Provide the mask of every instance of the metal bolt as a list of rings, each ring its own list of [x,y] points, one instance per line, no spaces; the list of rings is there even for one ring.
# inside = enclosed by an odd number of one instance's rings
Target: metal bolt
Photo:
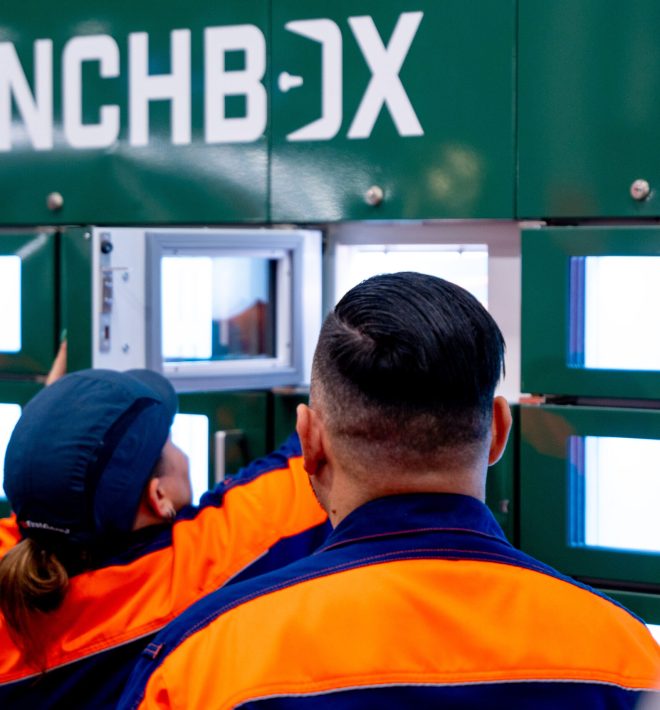
[[[130,347],[128,343],[124,343],[122,346],[122,352],[125,354],[129,353]]]
[[[651,190],[649,183],[643,179],[636,179],[632,184],[630,188],[630,193],[633,199],[637,201],[642,201],[648,198],[650,194]]]
[[[384,194],[383,189],[379,186],[375,185],[370,187],[369,187],[365,194],[365,201],[371,206],[377,206],[381,204],[384,198]]]
[[[51,192],[47,197],[47,207],[52,211],[57,211],[61,209],[63,205],[63,196],[58,192]]]
[[[129,273],[128,271],[124,271],[122,274],[122,279],[124,282],[128,282],[129,280]]]

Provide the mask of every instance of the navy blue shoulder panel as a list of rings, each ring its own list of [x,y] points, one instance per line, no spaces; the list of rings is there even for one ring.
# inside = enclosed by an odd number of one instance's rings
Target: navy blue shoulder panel
[[[472,535],[464,531],[425,530],[413,535],[380,537],[376,540],[361,540],[352,545],[323,549],[299,561],[260,577],[222,588],[198,601],[160,632],[142,655],[128,684],[126,696],[122,701],[121,708],[136,708],[139,704],[150,676],[169,654],[190,637],[207,626],[220,616],[254,599],[309,580],[361,567],[398,560],[427,559],[477,560],[500,563],[529,569],[561,579],[573,585],[577,583],[498,539],[480,535]],[[578,585],[593,592],[587,585]]]
[[[322,523],[291,536],[282,538],[269,549],[267,553],[263,555],[226,583],[235,584],[255,577],[264,575],[306,557],[319,548],[326,540],[332,529],[328,520]]]
[[[113,547],[115,551],[108,550],[98,564],[94,565],[94,570],[112,566],[128,565],[147,555],[172,545],[172,525],[166,525],[151,526],[134,531],[122,541],[118,540]]]
[[[46,710],[53,710],[65,708],[69,710],[112,710],[116,707],[127,680],[141,652],[154,634],[137,640],[99,653],[47,672],[15,682],[0,685],[0,709],[20,708]]]
[[[638,691],[631,691],[609,685],[563,681],[549,682],[515,682],[450,686],[436,686],[420,685],[373,687],[337,691],[306,696],[294,695],[268,698],[239,705],[240,710],[363,710],[367,708],[377,708],[381,710],[400,710],[404,708],[450,708],[454,710],[473,710],[478,707],[493,710],[554,710],[558,708],[600,710],[629,710],[636,707],[641,695]]]

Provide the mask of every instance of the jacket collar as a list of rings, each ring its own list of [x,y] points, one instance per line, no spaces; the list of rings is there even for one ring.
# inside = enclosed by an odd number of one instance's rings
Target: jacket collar
[[[354,510],[333,530],[322,549],[327,549],[352,542],[384,537],[431,531],[464,532],[494,538],[509,545],[502,530],[485,504],[473,497],[459,494],[437,493],[417,493],[389,496],[372,500]]]

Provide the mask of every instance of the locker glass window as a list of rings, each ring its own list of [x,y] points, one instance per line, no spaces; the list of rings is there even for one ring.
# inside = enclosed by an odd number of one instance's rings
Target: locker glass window
[[[162,348],[164,363],[169,364],[184,361],[219,361],[270,358],[276,357],[275,317],[278,259],[255,256],[167,256],[162,259],[161,283],[162,315]]]
[[[571,365],[591,369],[631,370],[646,371],[660,369],[660,328],[656,327],[657,318],[656,306],[660,299],[660,257],[648,256],[592,256],[571,258],[571,277],[572,316],[571,331]]]
[[[15,353],[21,351],[21,259],[17,256],[0,256],[0,303],[2,307],[0,311],[0,352]]]
[[[458,284],[473,294],[486,308],[488,304],[488,249],[486,244],[454,245],[434,245],[389,244],[385,245],[337,245],[336,288],[336,297],[337,301],[351,288],[365,279],[378,274],[406,271],[413,271],[440,277]]]
[[[192,503],[197,504],[200,498],[209,488],[209,418],[203,415],[177,413],[172,426],[171,434],[173,443],[178,447],[188,456],[190,475],[192,487]]]
[[[17,404],[3,403],[0,406],[0,499],[5,499],[3,477],[4,479],[4,464],[6,449],[13,430],[21,415],[21,406]]]
[[[179,391],[255,388],[298,384],[307,375],[321,315],[321,278],[312,278],[314,272],[320,275],[321,233],[315,230],[256,229],[168,231],[146,233],[146,312],[151,321],[146,330],[146,364],[170,378]]]
[[[660,501],[660,440],[588,436],[584,437],[571,437],[570,443],[575,474],[573,484],[572,499],[574,532],[573,543],[587,547],[610,548],[660,553],[660,517],[658,513]]]

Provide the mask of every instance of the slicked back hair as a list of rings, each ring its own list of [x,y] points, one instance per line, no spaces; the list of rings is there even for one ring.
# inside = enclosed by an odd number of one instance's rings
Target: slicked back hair
[[[477,299],[461,287],[442,279],[413,272],[401,272],[370,278],[351,289],[327,317],[322,327],[313,362],[311,396],[312,406],[320,405],[330,433],[349,444],[356,457],[363,459],[388,457],[392,464],[444,461],[454,453],[470,450],[486,440],[490,424],[494,391],[503,371],[504,339],[495,321]]]

